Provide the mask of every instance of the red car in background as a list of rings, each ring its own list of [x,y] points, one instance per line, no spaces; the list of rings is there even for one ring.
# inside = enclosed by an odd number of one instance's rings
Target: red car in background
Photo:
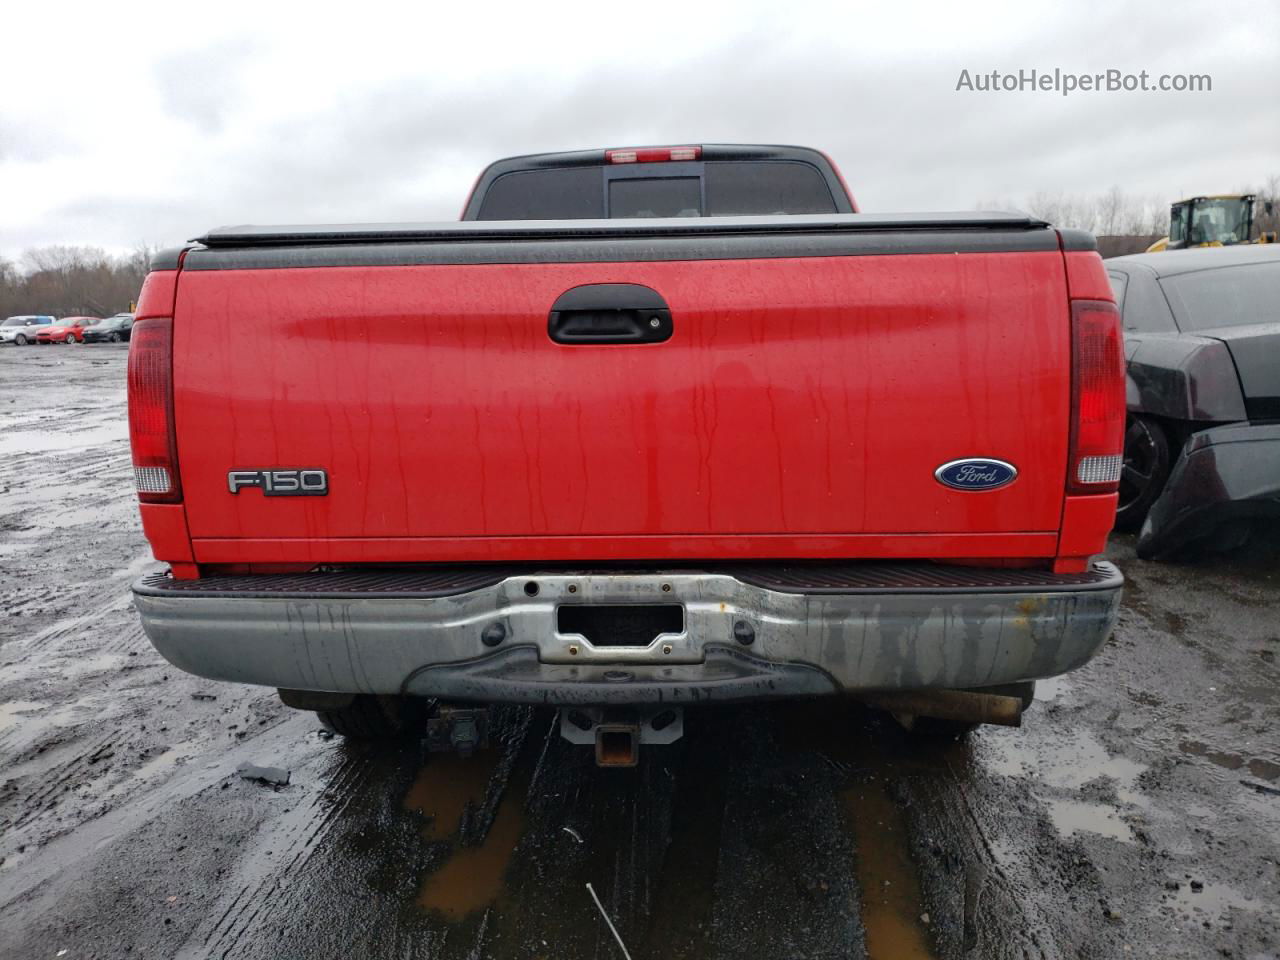
[[[67,343],[84,342],[84,329],[89,326],[101,322],[101,318],[95,317],[67,317],[39,330],[36,335],[36,342],[41,344],[56,343]]]

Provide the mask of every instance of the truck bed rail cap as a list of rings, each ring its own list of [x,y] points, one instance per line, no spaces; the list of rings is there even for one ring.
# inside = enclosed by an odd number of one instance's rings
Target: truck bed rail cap
[[[945,212],[939,213],[828,214],[757,217],[723,217],[534,221],[486,221],[307,225],[244,225],[219,227],[194,240],[210,248],[366,243],[451,242],[537,239],[633,238],[710,235],[739,235],[902,231],[961,232],[1043,230],[1049,223],[1019,212]]]

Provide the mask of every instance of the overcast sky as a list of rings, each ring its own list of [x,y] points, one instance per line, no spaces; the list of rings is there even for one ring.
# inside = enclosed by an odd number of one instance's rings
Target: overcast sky
[[[1099,194],[1112,186],[1161,198],[1235,190],[1280,172],[1280,4],[1272,0],[1041,5],[1033,2],[711,3],[532,2],[285,4],[224,2],[213,4],[8,4],[0,108],[0,255],[14,258],[30,246],[58,243],[124,248],[139,242],[174,244],[221,223],[454,219],[480,167],[499,156],[548,150],[664,143],[737,142],[797,143],[823,148],[840,164],[864,211],[963,209],[989,198],[1023,199],[1041,190]],[[1211,93],[957,93],[959,74],[1021,69],[1211,74]]]

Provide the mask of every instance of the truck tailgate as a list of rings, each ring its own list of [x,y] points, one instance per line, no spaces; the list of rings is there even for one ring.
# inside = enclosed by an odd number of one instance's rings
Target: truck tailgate
[[[891,555],[937,555],[936,535],[977,536],[971,556],[1051,556],[1062,513],[1070,393],[1068,297],[1062,253],[1041,237],[1030,245],[1013,232],[1007,246],[986,237],[982,249],[876,248],[847,255],[719,256],[715,251],[653,259],[613,256],[558,252],[521,251],[524,241],[508,240],[506,256],[394,255],[405,247],[342,247],[310,259],[275,250],[239,257],[213,249],[189,256],[178,283],[174,329],[175,411],[187,523],[198,558],[209,561],[551,559],[590,556],[608,557]],[[547,335],[551,305],[570,287],[600,283],[639,283],[659,292],[671,309],[671,338],[659,343],[559,344]],[[326,496],[266,497],[258,490],[228,491],[228,471],[315,467],[329,473]],[[997,458],[1017,466],[1016,481],[986,492],[953,490],[934,478],[942,463],[971,456]]]

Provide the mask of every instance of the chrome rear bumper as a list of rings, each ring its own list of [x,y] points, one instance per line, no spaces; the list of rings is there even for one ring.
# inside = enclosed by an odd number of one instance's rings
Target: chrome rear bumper
[[[179,668],[206,678],[335,693],[402,693],[481,702],[606,704],[751,700],[861,691],[983,687],[1057,675],[1080,666],[1106,641],[1117,614],[1123,579],[1114,565],[1100,562],[1086,575],[900,565],[831,567],[737,568],[718,571],[521,573],[473,569],[445,584],[419,574],[264,576],[192,581],[147,577],[134,585],[135,602],[147,634],[161,654]],[[559,633],[557,609],[566,604],[679,604],[684,627],[635,646],[594,646],[583,634]]]

